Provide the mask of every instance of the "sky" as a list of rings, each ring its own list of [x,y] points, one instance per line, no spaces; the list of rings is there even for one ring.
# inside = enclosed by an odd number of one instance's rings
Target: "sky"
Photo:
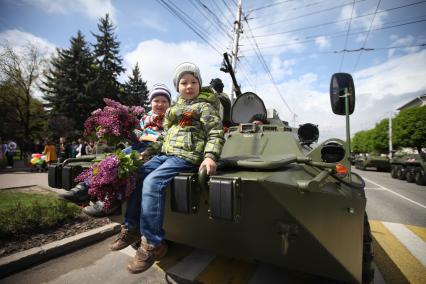
[[[242,31],[240,35],[236,73],[242,92],[255,92],[263,99],[267,108],[275,108],[282,119],[296,126],[305,123],[318,124],[321,141],[331,138],[345,138],[345,117],[332,114],[329,96],[329,85],[332,74],[339,72],[350,73],[354,78],[356,93],[355,111],[351,117],[351,134],[372,128],[381,120],[396,114],[396,109],[411,100],[426,93],[426,1],[414,0],[284,0],[269,1],[241,0],[242,14]],[[117,39],[120,43],[120,52],[126,72],[118,78],[123,83],[137,62],[148,88],[156,83],[164,83],[174,90],[172,78],[174,69],[178,64],[187,61],[196,63],[200,67],[204,86],[213,78],[221,78],[225,85],[225,92],[231,93],[231,80],[229,75],[220,71],[224,53],[232,52],[238,0],[124,0],[120,1],[102,0],[0,0],[0,42],[18,49],[28,42],[35,43],[48,57],[55,53],[56,48],[70,48],[70,39],[80,30],[90,44],[96,43],[92,33],[98,33],[99,18],[108,13],[112,18]],[[175,90],[172,97],[178,96]]]

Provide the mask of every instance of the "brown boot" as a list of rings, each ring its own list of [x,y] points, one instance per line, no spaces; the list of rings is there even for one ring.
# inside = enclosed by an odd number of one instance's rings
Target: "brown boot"
[[[122,226],[121,231],[114,241],[109,245],[110,249],[114,251],[123,249],[128,246],[140,240],[141,235],[140,233],[136,231],[132,231],[128,230],[126,226]]]
[[[161,258],[166,255],[168,248],[166,243],[162,242],[156,246],[151,245],[147,243],[145,238],[143,236],[141,245],[137,251],[135,256],[129,263],[127,267],[131,273],[140,273],[145,271],[151,267],[153,263]]]

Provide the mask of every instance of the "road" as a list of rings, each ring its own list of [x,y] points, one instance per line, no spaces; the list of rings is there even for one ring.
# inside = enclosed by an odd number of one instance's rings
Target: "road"
[[[135,252],[131,247],[118,252],[112,252],[108,250],[108,244],[113,238],[109,239],[86,248],[46,262],[0,280],[0,283],[109,283],[271,283],[316,283],[317,281],[271,265],[258,263],[254,264],[177,244],[172,245],[166,258],[159,262],[145,273],[134,275],[126,272],[126,264]],[[367,210],[374,239],[375,259],[376,270],[374,283],[425,283],[426,273],[426,188],[390,178],[389,173],[353,170],[366,180]],[[2,175],[3,184],[8,179],[13,177],[6,175]],[[405,241],[405,236],[409,236],[410,242]],[[411,232],[416,232],[422,239]]]
[[[364,179],[366,183],[365,189],[367,197],[367,213],[371,221],[375,220],[426,227],[426,186],[420,186],[413,183],[409,183],[404,180],[393,179],[388,172],[377,172],[372,170],[364,171],[354,169],[353,171],[361,175]]]

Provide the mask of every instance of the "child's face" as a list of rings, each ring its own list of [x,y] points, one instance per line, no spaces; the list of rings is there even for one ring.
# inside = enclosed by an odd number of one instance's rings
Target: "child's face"
[[[155,113],[165,113],[169,106],[169,102],[167,98],[161,95],[158,95],[152,99],[151,104],[152,111]]]
[[[182,77],[179,82],[179,92],[182,98],[186,100],[190,100],[195,98],[199,95],[200,87],[199,83],[196,77],[191,74],[187,73],[182,76]]]

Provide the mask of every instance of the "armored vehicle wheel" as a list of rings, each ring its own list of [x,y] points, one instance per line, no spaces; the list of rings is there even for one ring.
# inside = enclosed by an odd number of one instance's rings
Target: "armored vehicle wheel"
[[[392,178],[397,178],[397,166],[392,165],[391,168],[390,174]]]
[[[373,242],[367,214],[365,213],[364,218],[364,222],[363,245],[363,249],[362,272],[362,283],[364,284],[368,284],[373,283],[374,277],[374,273],[373,260],[374,256],[373,251],[373,246],[372,242]]]
[[[406,178],[407,182],[411,183],[415,181],[415,174],[414,172],[415,168],[411,167],[406,169]]]
[[[424,170],[422,168],[419,168],[415,169],[415,176],[414,176],[416,184],[419,185],[426,185],[426,178]]]
[[[403,168],[404,167],[398,166],[397,169],[397,178],[401,180],[405,180],[406,178],[405,172]]]

